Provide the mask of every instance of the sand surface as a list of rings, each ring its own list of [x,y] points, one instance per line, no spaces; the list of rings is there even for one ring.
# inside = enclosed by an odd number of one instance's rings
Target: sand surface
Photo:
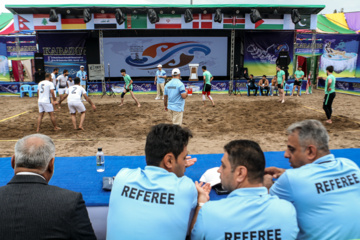
[[[306,119],[318,119],[324,123],[326,119],[322,106],[324,94],[322,90],[315,90],[313,95],[303,95],[299,97],[287,97],[285,104],[280,104],[277,97],[255,96],[229,96],[225,94],[212,94],[217,107],[210,107],[210,101],[207,102],[207,107],[202,107],[201,95],[189,96],[186,102],[183,126],[192,130],[194,137],[190,142],[188,149],[190,154],[222,153],[224,145],[231,140],[240,139],[249,139],[257,141],[264,151],[280,151],[286,149],[286,128],[293,122]],[[110,97],[91,96],[92,101],[98,106],[95,113],[86,102],[87,113],[84,126],[85,131],[73,130],[70,116],[66,103],[62,103],[62,108],[56,114],[57,121],[62,130],[54,131],[48,115],[44,119],[40,132],[53,138],[56,143],[56,156],[95,156],[98,147],[102,147],[105,154],[121,156],[134,155],[144,155],[145,138],[151,126],[160,123],[170,123],[170,117],[164,110],[162,101],[154,100],[156,95],[136,94],[142,105],[140,109],[136,106],[130,95],[125,95],[125,105],[119,108],[120,96]],[[36,98],[0,97],[0,157],[10,157],[13,153],[16,140],[26,135],[35,133],[38,111]],[[333,103],[333,125],[326,125],[330,136],[330,149],[351,148],[360,148],[360,110],[359,97],[338,93]],[[29,112],[7,120],[2,120],[24,112]]]

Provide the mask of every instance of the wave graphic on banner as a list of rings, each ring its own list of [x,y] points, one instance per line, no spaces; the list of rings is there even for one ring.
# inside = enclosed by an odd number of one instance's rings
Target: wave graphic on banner
[[[211,49],[205,45],[194,42],[182,42],[177,44],[173,43],[166,43],[156,44],[151,46],[144,50],[142,54],[142,58],[137,54],[134,59],[131,55],[126,58],[126,63],[131,66],[138,67],[152,67],[148,69],[156,68],[156,64],[163,63],[163,68],[168,68],[181,67],[186,65],[190,63],[194,58],[194,54],[197,52],[201,52],[205,54],[205,56],[211,53]],[[158,48],[160,51],[165,53],[165,55],[161,57],[158,57]],[[175,59],[179,52],[186,52],[180,54],[179,59]],[[183,50],[188,49],[187,51]]]
[[[272,64],[274,64],[280,51],[284,50],[285,51],[289,51],[289,47],[286,43],[284,44],[273,44],[267,48],[265,49],[255,44],[251,44],[247,47],[246,51],[251,54],[253,59],[260,59],[260,60],[265,62],[269,62]]]

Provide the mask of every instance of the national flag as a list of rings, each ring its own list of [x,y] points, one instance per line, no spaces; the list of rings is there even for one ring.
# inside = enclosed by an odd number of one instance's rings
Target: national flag
[[[223,22],[223,28],[226,29],[235,29],[233,28],[240,29],[245,29],[245,18],[243,17],[238,16],[234,15],[224,15]]]
[[[28,24],[30,24],[29,20],[28,20],[25,18],[19,15],[18,16],[18,21],[19,29],[20,31],[25,30],[30,30],[30,27],[29,29]]]
[[[61,25],[63,30],[66,29],[85,29],[87,28],[83,18],[82,16],[66,15],[62,17],[61,21]]]
[[[257,21],[255,24],[255,29],[269,29],[273,30],[278,29],[283,29],[284,25],[284,19],[264,19]]]
[[[57,22],[50,22],[49,19],[49,14],[33,14],[33,18],[34,30],[56,30],[57,28]]]
[[[212,29],[213,27],[213,18],[212,14],[193,14],[193,22],[192,20],[193,25],[193,29]]]
[[[104,14],[100,14],[96,13],[94,15],[94,28],[97,29],[115,29],[117,28],[117,24],[115,16],[115,14],[108,13]]]
[[[125,26],[125,28],[130,29],[147,29],[147,25],[148,19],[146,14],[127,14],[126,18],[126,22],[123,24],[127,24]]]
[[[163,29],[180,29],[182,25],[182,15],[180,14],[159,14],[159,22],[152,24],[149,21],[147,24],[148,28]]]
[[[295,29],[310,29],[311,16],[309,15],[301,15],[301,21],[299,22],[295,25]]]

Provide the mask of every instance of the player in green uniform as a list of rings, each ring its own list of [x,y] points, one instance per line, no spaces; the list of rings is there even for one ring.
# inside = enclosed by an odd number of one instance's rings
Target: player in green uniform
[[[126,71],[125,69],[121,69],[121,74],[123,77],[125,82],[124,87],[124,91],[121,95],[121,104],[118,106],[122,106],[124,102],[124,97],[127,92],[130,92],[131,95],[134,100],[138,106],[138,107],[142,107],[141,106],[139,102],[135,96],[132,90],[133,90],[133,86],[132,84],[133,82],[131,78],[127,73],[126,75]]]
[[[206,66],[202,66],[203,75],[204,87],[203,85],[202,95],[204,107],[205,107],[206,95],[212,103],[212,106],[215,107],[215,105],[213,99],[210,95],[211,89],[211,82],[213,79],[213,77],[211,73],[207,70]]]
[[[282,69],[281,71],[281,67],[279,65],[276,67],[277,75],[277,81],[278,85],[279,97],[280,97],[279,102],[284,103],[285,101],[285,92],[283,88],[284,88],[285,82],[285,73]]]
[[[334,99],[336,95],[335,89],[336,83],[336,79],[334,75],[333,76],[334,67],[332,66],[328,66],[326,69],[327,75],[328,75],[325,81],[325,88],[324,86],[325,93],[323,105],[323,108],[325,112],[327,118],[326,123],[332,124],[331,116],[332,114],[332,104]],[[319,80],[322,77],[318,77]]]
[[[304,75],[305,75],[303,71],[302,72],[302,67],[300,66],[298,66],[298,70],[296,72],[295,70],[294,76],[295,80],[291,95],[292,96],[293,96],[296,86],[297,88],[297,97],[299,97],[299,92],[301,91],[302,81],[304,79]]]

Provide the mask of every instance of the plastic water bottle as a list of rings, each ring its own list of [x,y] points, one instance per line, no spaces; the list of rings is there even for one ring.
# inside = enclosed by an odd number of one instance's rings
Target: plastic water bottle
[[[105,157],[103,151],[102,153],[102,148],[98,148],[98,151],[96,155],[96,166],[97,172],[104,172],[105,170]]]

